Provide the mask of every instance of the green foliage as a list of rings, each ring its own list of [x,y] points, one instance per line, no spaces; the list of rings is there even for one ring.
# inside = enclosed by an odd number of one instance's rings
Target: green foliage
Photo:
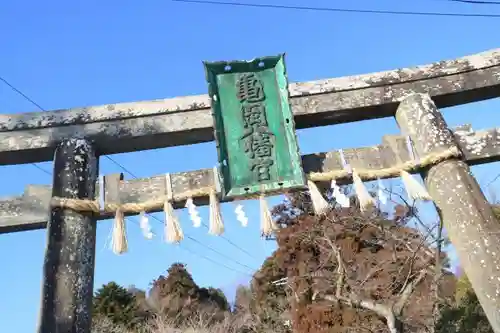
[[[436,328],[436,333],[466,333],[470,332],[485,333],[493,333],[493,330],[475,293],[467,276],[463,272],[461,277],[457,282],[455,294],[455,300],[454,304],[444,306],[441,312],[441,317]],[[491,206],[495,215],[500,221],[500,206],[497,204]]]
[[[278,262],[277,252],[275,252],[265,260],[261,268],[255,273],[251,282],[251,290],[250,311],[259,321],[263,326],[272,327],[280,331],[285,329],[283,326],[285,316],[290,310],[289,300],[286,292],[287,290],[286,286],[278,286],[272,282],[286,277],[285,272]]]
[[[264,312],[267,314],[271,312],[281,313],[287,306],[288,300],[287,302],[286,288],[277,285],[272,282],[286,277],[284,270],[278,265],[276,253],[273,253],[273,255],[265,260],[261,268],[254,276],[252,282],[251,289],[255,296],[254,309],[257,313]]]
[[[476,296],[468,279],[464,273],[463,276],[458,280],[455,296],[455,303],[451,305],[447,305],[443,307],[440,318],[436,326],[436,333],[467,333],[471,332],[478,333],[494,333],[484,312]]]
[[[165,281],[164,288],[162,289],[162,293],[170,295],[174,295],[185,298],[194,295],[198,287],[194,281],[190,273],[186,269],[184,265],[180,263],[174,263],[167,271],[168,275]]]
[[[94,294],[93,305],[94,316],[99,317],[105,317],[111,320],[115,324],[120,324],[129,327],[134,327],[141,319],[138,315],[138,308],[135,296],[125,288],[120,286],[114,282],[109,282],[108,284],[104,285]]]
[[[230,309],[229,303],[223,291],[217,288],[210,287],[208,288],[201,288],[198,290],[199,298],[202,303],[208,303],[216,307],[220,310],[225,311],[229,311]]]
[[[200,288],[194,281],[192,277],[183,264],[175,263],[168,269],[168,276],[161,276],[152,282],[151,297],[153,298],[157,311],[174,322],[175,324],[180,325],[192,319],[197,316],[207,315],[207,321],[218,321],[223,320],[226,313],[230,311],[229,303],[222,290],[214,288]]]
[[[184,265],[179,263],[175,263],[167,270],[168,274],[167,276],[161,276],[153,282],[151,293],[154,298],[157,310],[168,318],[172,318],[179,322],[181,322],[190,316],[192,309],[191,307],[192,301],[195,297],[198,288],[191,275],[186,269]]]
[[[94,299],[95,318],[103,327],[97,333],[126,332],[113,330],[119,327],[138,333],[138,323],[151,316],[153,312],[168,323],[169,330],[161,330],[157,321],[146,332],[177,332],[176,328],[194,332],[193,325],[204,326],[199,332],[290,332],[290,326],[285,322],[291,318],[293,323],[300,322],[302,331],[320,330],[329,327],[329,332],[344,332],[345,327],[374,328],[386,325],[370,312],[340,305],[333,306],[328,302],[321,302],[322,293],[332,293],[328,288],[335,283],[335,267],[331,266],[328,248],[319,247],[321,237],[327,236],[342,247],[342,254],[350,258],[348,265],[356,262],[375,267],[389,261],[384,253],[392,254],[396,250],[400,258],[405,248],[399,249],[393,245],[374,249],[369,241],[373,238],[388,244],[392,241],[384,238],[375,229],[362,225],[367,217],[357,215],[358,211],[346,209],[332,212],[328,221],[350,220],[345,226],[330,223],[330,228],[324,228],[327,224],[324,219],[318,219],[312,212],[310,199],[306,193],[293,193],[288,201],[274,207],[273,215],[282,228],[277,234],[278,250],[265,261],[253,277],[251,287],[239,286],[237,290],[234,309],[232,313],[227,299],[221,289],[198,286],[184,264],[174,262],[167,272],[153,281],[149,294],[133,287],[126,289],[113,282],[106,284],[96,292]],[[435,333],[494,333],[465,274],[461,279],[442,288],[443,299],[450,304],[441,307],[441,316],[436,326]],[[391,214],[381,213],[368,222],[397,234],[398,238],[416,242],[411,229],[404,227],[416,212],[400,204]],[[409,319],[408,325],[419,325],[430,320],[430,313],[420,313],[420,308],[429,308],[427,301],[430,290],[427,283],[422,283],[414,299],[410,299],[404,312]],[[382,303],[390,299],[390,295],[381,294],[381,290],[397,275],[386,269],[377,271],[377,276],[366,282],[363,292],[377,291]],[[312,297],[309,289],[314,280],[308,278],[294,280],[294,277],[306,276],[321,269],[326,285],[315,285],[321,291],[316,302],[309,302]],[[288,276],[294,291],[285,285],[276,285],[272,282]],[[442,258],[445,268],[449,266],[448,259],[444,253]],[[494,206],[496,214],[500,216],[500,209]],[[361,221],[359,227],[355,226],[354,220]]]

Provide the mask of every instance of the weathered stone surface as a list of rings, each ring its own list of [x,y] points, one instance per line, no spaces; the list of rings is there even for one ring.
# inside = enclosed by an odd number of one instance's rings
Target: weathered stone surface
[[[0,234],[2,233],[44,228],[46,224],[48,207],[51,196],[51,187],[43,185],[29,185],[22,196],[0,198]],[[344,149],[344,155],[348,163],[360,169],[377,170],[388,168],[406,162],[411,158],[407,148],[405,137],[397,136],[385,136],[381,144],[376,146],[348,149]],[[455,130],[454,134],[468,164],[472,165],[500,160],[500,145],[497,134],[500,129],[483,130],[475,132],[467,124]],[[133,179],[120,181],[118,189],[110,190],[110,186],[104,186],[106,203],[121,203],[144,202],[160,198],[166,194],[165,181],[165,176],[154,176],[147,178]],[[214,186],[212,168],[194,171],[171,174],[173,192],[176,208],[183,208],[186,198],[201,189],[206,189]],[[338,150],[333,152],[311,154],[302,156],[304,170],[308,173],[325,173],[343,170]],[[208,205],[208,198],[204,195],[194,198],[197,205]],[[104,185],[109,184],[111,178],[119,179],[124,175],[109,175],[104,177]],[[338,183],[347,183],[352,182],[350,178],[340,179]],[[113,217],[109,214],[101,214],[98,219],[104,219]],[[97,184],[95,200],[100,198]],[[159,207],[150,212],[162,211],[163,207]]]
[[[38,333],[59,332],[73,332],[90,333],[91,326],[96,234],[96,221],[90,212],[77,212],[57,207],[45,212],[50,218],[47,232],[48,238],[45,256],[43,272],[42,298]],[[75,199],[86,199],[93,198],[95,194],[95,185],[98,169],[98,163],[93,147],[84,140],[71,139],[61,143],[56,149],[54,167],[54,183],[52,191],[53,196]]]
[[[500,226],[491,207],[471,173],[469,167],[464,161],[455,158],[432,165],[425,173],[425,182],[430,194],[439,210],[442,222],[457,252],[461,264],[489,320],[494,332],[500,332],[500,260],[498,255],[500,251]],[[448,128],[443,117],[428,95],[415,94],[410,96],[401,103],[396,114],[396,119],[403,132],[412,138],[418,155],[424,156],[430,153],[441,152],[457,146],[457,140],[469,155],[476,156],[488,145],[488,139],[493,142],[488,147],[496,147],[497,137],[477,135],[473,137],[459,134],[465,132],[459,130],[456,139]]]
[[[452,132],[447,126],[443,117],[429,96],[425,94],[418,94],[416,93],[409,96],[400,103],[396,116],[396,119],[401,129],[403,134],[408,136],[412,139],[415,150],[416,156],[424,156],[429,154],[442,152],[458,145]]]
[[[54,149],[59,141],[72,137],[84,137],[94,142],[100,154],[110,154],[213,141],[213,125],[210,113],[210,101],[208,95],[199,95],[141,102],[113,104],[64,110],[8,115],[0,115],[0,165],[47,161],[52,159]],[[290,84],[291,103],[297,128],[303,128],[391,116],[395,113],[398,103],[412,92],[430,94],[439,108],[500,96],[500,53],[498,49],[458,59],[438,62],[429,65],[370,74]]]

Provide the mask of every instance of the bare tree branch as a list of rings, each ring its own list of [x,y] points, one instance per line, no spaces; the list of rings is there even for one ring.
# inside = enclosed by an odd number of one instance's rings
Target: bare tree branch
[[[425,314],[417,309],[409,306],[409,301],[419,285],[431,275],[438,284],[437,271],[442,277],[443,271],[441,260],[442,230],[435,231],[439,225],[424,223],[413,207],[400,195],[391,191],[390,194],[393,199],[398,198],[410,209],[401,211],[401,217],[395,220],[380,211],[373,211],[369,216],[360,214],[355,207],[333,210],[327,215],[316,220],[310,216],[303,216],[303,227],[296,226],[292,234],[287,235],[286,242],[301,248],[307,261],[298,258],[291,259],[295,273],[289,280],[300,295],[305,294],[308,298],[299,297],[304,301],[315,303],[321,299],[370,311],[376,316],[382,318],[385,324],[375,320],[375,331],[388,330],[392,333],[401,333],[403,326],[403,309],[405,314],[405,326],[425,329],[430,313],[418,318],[412,316]],[[406,223],[413,218],[417,222],[409,227]],[[435,241],[438,249],[435,251],[430,247]],[[312,259],[311,253],[320,257]],[[414,230],[414,224],[421,228]]]
[[[438,233],[437,237],[438,239],[436,251],[434,279],[433,278],[432,290],[434,298],[433,309],[432,308],[433,316],[433,324],[431,327],[431,332],[435,332],[434,327],[439,319],[440,315],[440,303],[441,301],[440,296],[440,292],[439,283],[443,275],[442,268],[442,263],[441,256],[442,246],[443,238],[442,240],[443,226],[441,217],[438,222],[439,226],[438,227]],[[441,214],[437,208],[439,216]]]
[[[365,299],[361,299],[354,295],[350,295],[349,297],[342,297],[338,298],[332,295],[326,295],[324,299],[334,302],[340,301],[350,306],[355,307],[361,308],[372,311],[378,315],[386,320],[386,323],[390,333],[401,333],[401,324],[394,314],[393,310],[389,307],[383,304],[378,303],[374,301]]]
[[[407,284],[401,294],[401,296],[394,306],[394,311],[397,316],[400,316],[405,305],[415,288],[425,277],[427,273],[427,269],[423,268],[419,273],[418,277]]]

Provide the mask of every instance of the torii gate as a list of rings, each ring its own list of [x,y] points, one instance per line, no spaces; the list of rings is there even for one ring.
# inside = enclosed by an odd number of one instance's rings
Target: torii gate
[[[412,68],[356,76],[287,84],[282,56],[256,59],[246,62],[225,62],[205,64],[211,94],[140,102],[113,104],[83,108],[0,116],[0,165],[40,162],[54,160],[54,178],[52,186],[29,186],[23,195],[0,199],[0,234],[48,227],[48,242],[45,258],[40,333],[63,332],[90,332],[94,266],[96,221],[113,217],[113,208],[92,213],[66,208],[62,199],[55,208],[53,197],[94,203],[101,197],[104,207],[126,207],[124,214],[137,214],[141,210],[130,208],[139,203],[148,203],[147,212],[162,211],[165,193],[170,193],[173,207],[182,207],[186,199],[193,198],[197,204],[207,204],[210,191],[215,188],[220,200],[229,201],[242,196],[305,188],[306,181],[321,182],[336,179],[346,182],[353,181],[344,168],[338,151],[299,156],[294,136],[294,129],[394,116],[404,134],[412,139],[414,146],[408,149],[405,137],[386,136],[380,146],[344,150],[342,154],[363,180],[396,176],[400,169],[423,173],[428,190],[435,202],[465,271],[495,332],[500,332],[500,226],[468,166],[500,160],[500,135],[496,128],[475,132],[466,126],[450,131],[438,109],[500,96],[500,49],[461,58]],[[171,174],[168,189],[163,176],[124,181],[123,175],[107,175],[98,191],[98,156],[211,141],[218,140],[221,165],[217,170],[209,169]],[[232,146],[228,138],[246,139],[245,120],[230,120],[242,130],[234,134],[222,125],[229,109],[236,110],[238,98],[225,96],[223,91],[242,89],[228,86],[235,77],[248,76],[243,84],[247,86],[256,72],[266,85],[274,81],[274,109],[264,111],[273,118],[267,131],[259,131],[259,156],[250,147],[247,152],[261,158],[252,170],[257,170],[258,179],[232,177],[230,168],[237,168],[237,164],[224,160],[227,154],[240,154],[243,159],[253,158]],[[281,162],[275,158],[262,160],[271,148],[268,144],[271,136],[278,137]],[[269,165],[281,165],[292,160],[291,167],[278,171]],[[233,79],[221,79],[223,74],[234,74]],[[238,103],[249,96],[242,94]],[[412,149],[420,162],[414,161]],[[254,81],[252,89],[259,89]],[[251,171],[239,170],[246,175]]]

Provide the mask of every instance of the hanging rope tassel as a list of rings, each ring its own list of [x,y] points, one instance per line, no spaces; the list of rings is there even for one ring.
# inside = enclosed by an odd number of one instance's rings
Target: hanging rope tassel
[[[400,175],[403,183],[405,187],[408,197],[413,200],[418,200],[431,201],[432,199],[426,188],[411,175],[407,172],[403,170]]]
[[[400,174],[401,179],[405,187],[407,194],[410,199],[417,200],[421,200],[428,201],[433,200],[429,194],[424,186],[419,183],[416,179],[407,172],[403,170]],[[410,157],[414,161],[418,160],[416,156],[413,143],[411,137],[407,135],[406,140],[406,144]]]
[[[220,203],[217,197],[215,190],[211,190],[209,196],[209,208],[210,212],[209,223],[209,234],[218,236],[224,233],[224,228],[223,221],[220,208]]]
[[[382,205],[386,205],[388,200],[387,196],[385,193],[385,188],[381,179],[379,177],[377,180],[377,195],[379,200]]]
[[[261,194],[260,197],[260,206],[261,228],[261,232],[262,236],[268,236],[272,235],[273,232],[278,229],[278,228],[276,224],[273,219],[266,200],[265,201],[265,196]]]
[[[243,205],[239,204],[238,204],[235,209],[236,219],[241,223],[242,227],[247,227],[248,223],[248,219],[243,209],[244,208]]]
[[[321,215],[325,214],[328,210],[329,209],[329,205],[328,203],[323,196],[314,182],[308,179],[307,183],[314,211],[316,215]]]
[[[352,173],[354,189],[358,198],[360,205],[360,209],[362,212],[366,211],[369,207],[373,207],[375,204],[374,200],[363,183],[363,182],[354,168]]]
[[[164,204],[165,220],[165,241],[169,243],[178,243],[185,238],[179,221],[175,213],[173,206],[171,202],[167,200]]]
[[[149,223],[149,220],[145,212],[143,210],[140,215],[140,227],[145,238],[148,239],[152,239],[153,237],[153,233],[151,227]]]
[[[344,208],[349,208],[350,206],[350,201],[348,197],[342,192],[340,187],[337,184],[335,179],[332,179],[331,183],[332,195],[333,197],[340,206]]]
[[[166,242],[171,243],[177,243],[184,239],[184,235],[180,223],[175,213],[172,203],[173,197],[170,174],[166,174],[165,180],[166,182],[166,193],[167,199],[164,203],[165,222],[164,237]]]
[[[128,244],[127,239],[125,221],[123,212],[119,207],[116,211],[114,223],[113,227],[111,247],[113,252],[118,255],[122,254],[128,251]]]

